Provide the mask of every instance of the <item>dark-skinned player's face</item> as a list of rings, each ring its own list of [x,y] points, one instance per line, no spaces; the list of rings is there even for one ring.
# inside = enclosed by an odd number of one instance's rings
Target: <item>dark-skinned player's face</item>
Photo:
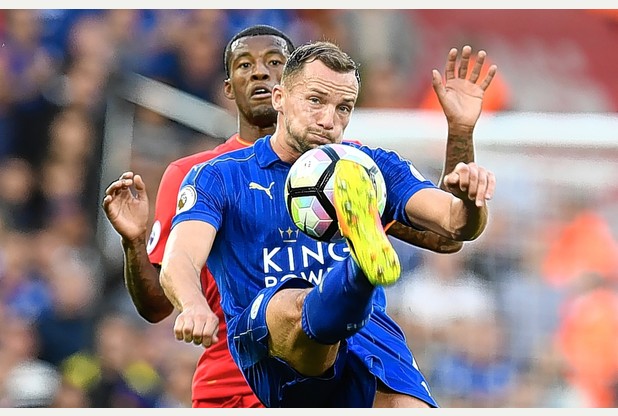
[[[241,38],[232,43],[231,56],[229,63],[230,77],[225,82],[225,93],[227,97],[236,101],[240,117],[244,118],[251,124],[263,128],[273,126],[277,121],[277,113],[272,106],[271,94],[274,86],[280,82],[283,68],[289,54],[286,42],[277,36],[266,35]]]

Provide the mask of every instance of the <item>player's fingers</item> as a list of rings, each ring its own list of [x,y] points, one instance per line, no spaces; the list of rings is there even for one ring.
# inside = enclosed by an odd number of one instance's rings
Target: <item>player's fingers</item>
[[[116,190],[122,186],[122,181],[120,180],[115,180],[107,187],[105,191],[105,195],[112,195]]]
[[[445,67],[445,78],[446,80],[453,79],[455,76],[455,68],[458,51],[457,48],[452,48],[449,52],[447,57],[447,61]]]
[[[470,166],[474,166],[474,163],[467,164],[460,161],[455,167],[452,173],[456,173],[458,175],[457,178],[458,179],[456,183],[452,183],[452,185],[459,187],[460,190],[465,193],[467,192],[469,184],[469,174]]]
[[[469,172],[469,171],[465,170],[467,171],[459,172],[459,188],[462,192],[466,193],[468,192],[468,188],[470,185],[470,180],[468,176]]]
[[[182,341],[184,338],[184,327],[179,323],[178,318],[174,326],[174,333],[176,340]]]
[[[110,195],[117,194],[118,192],[123,190],[133,185],[133,179],[131,178],[122,178],[112,182],[106,189],[105,194]]]
[[[218,334],[218,323],[214,331],[213,332],[211,337],[212,343],[213,344],[217,343],[219,341]]]
[[[469,81],[473,83],[476,83],[480,75],[486,56],[486,51],[482,50],[478,52],[475,64],[474,65],[472,71],[470,75]]]
[[[121,181],[123,188],[127,188],[135,184],[133,178],[125,178],[121,180]]]
[[[212,341],[213,343],[217,343],[219,341],[218,334],[219,326],[219,322],[217,318],[215,321],[214,319],[212,324],[211,331],[211,335]]]
[[[204,336],[202,344],[204,347],[208,347],[214,343],[218,342],[217,332],[218,334],[218,326],[219,322],[214,314],[211,318],[206,321],[203,328],[203,332]]]
[[[462,54],[458,73],[458,77],[462,79],[465,79],[467,75],[468,69],[469,61],[471,54],[472,49],[469,45],[465,45],[462,49]]]
[[[490,201],[493,197],[495,189],[496,183],[496,179],[494,173],[491,171],[487,171],[487,189],[485,195],[485,199]]]
[[[217,336],[219,320],[213,313],[208,315],[196,315],[191,326],[191,336],[189,341],[186,333],[190,331],[186,328],[183,333],[183,339],[187,342],[192,342],[196,345],[203,345],[204,347],[208,347],[219,340]]]
[[[120,175],[119,180],[127,179],[131,179],[134,177],[134,173],[131,171],[125,171]]]
[[[119,183],[124,187],[127,188],[133,185],[134,183],[134,173],[131,171],[125,171],[127,172],[123,172],[117,181]]]
[[[174,327],[174,333],[177,340],[181,340],[188,343],[192,341],[194,324],[193,320],[186,317],[181,313],[176,319]]]
[[[484,92],[487,89],[494,77],[497,72],[497,66],[495,65],[491,65],[485,78],[481,83],[480,86]]]
[[[193,341],[195,324],[192,320],[188,322],[185,322],[182,333],[184,342],[189,343]]]
[[[477,199],[478,189],[478,183],[480,172],[480,168],[474,165],[470,165],[468,172],[468,197],[471,201],[475,201]]]
[[[201,345],[208,346],[210,345],[209,338],[208,334],[205,328],[206,328],[207,320],[203,321],[195,324],[193,334],[193,343],[196,345]]]
[[[478,207],[481,207],[485,205],[486,199],[488,181],[488,177],[487,173],[485,169],[481,167],[479,167],[478,175],[477,180],[477,191],[475,197],[475,202]]]
[[[445,87],[444,87],[440,73],[436,69],[432,69],[432,85],[435,92],[438,97],[439,101],[442,101],[442,97],[444,96],[445,92]]]
[[[448,186],[458,186],[461,180],[460,176],[460,172],[465,169],[467,169],[467,165],[463,162],[459,162],[455,167],[451,173],[447,174],[444,178],[444,184]]]
[[[175,338],[180,341],[183,340],[184,336],[184,320],[182,319],[182,315],[181,313],[176,319],[173,330]]]
[[[451,172],[445,176],[443,181],[445,185],[449,188],[453,186],[457,186],[459,181],[459,174],[455,172]]]
[[[102,201],[102,205],[103,209],[107,212],[108,209],[111,202],[113,198],[109,195],[106,195],[103,199]]]
[[[135,187],[136,192],[137,190],[138,198],[141,199],[147,197],[146,186],[140,174],[134,176],[133,180]]]

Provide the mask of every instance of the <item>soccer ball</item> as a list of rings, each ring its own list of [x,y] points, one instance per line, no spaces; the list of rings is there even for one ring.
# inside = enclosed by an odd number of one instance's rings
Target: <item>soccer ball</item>
[[[292,165],[285,182],[284,195],[288,212],[293,222],[302,232],[315,239],[325,242],[338,242],[344,240],[339,231],[335,208],[332,202],[334,181],[333,175],[336,163],[341,159],[352,160],[364,166],[373,182],[377,196],[379,214],[383,213],[386,202],[386,187],[383,176],[378,167],[369,155],[355,147],[342,144],[330,144],[317,147],[306,152]]]

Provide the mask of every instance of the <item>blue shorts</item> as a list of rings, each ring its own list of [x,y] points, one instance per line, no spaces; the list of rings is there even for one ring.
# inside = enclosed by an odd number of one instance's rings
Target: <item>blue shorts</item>
[[[281,359],[268,355],[268,332],[266,322],[266,306],[274,294],[283,288],[304,288],[314,286],[301,278],[281,281],[277,286],[262,289],[248,308],[228,322],[228,338],[231,355],[241,370],[256,395],[266,407],[372,407],[374,401],[378,380],[393,390],[415,397],[434,407],[439,407],[431,396],[426,380],[417,367],[402,331],[382,307],[375,307],[368,323],[356,334],[342,342],[334,366],[321,377],[306,377],[297,372]]]

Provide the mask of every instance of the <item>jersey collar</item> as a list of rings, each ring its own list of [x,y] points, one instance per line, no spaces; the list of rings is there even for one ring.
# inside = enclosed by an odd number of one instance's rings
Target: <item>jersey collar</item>
[[[265,168],[277,162],[282,161],[272,148],[271,141],[271,135],[267,135],[257,140],[254,144],[254,151],[257,160],[260,167]],[[348,142],[359,145],[363,145],[359,141],[355,140],[346,139],[342,141],[345,143]]]
[[[257,140],[254,145],[254,150],[258,163],[261,168],[265,168],[281,160],[277,154],[273,151],[271,144],[271,135],[267,135]]]
[[[246,141],[242,139],[238,133],[236,133],[228,139],[228,142],[232,142],[234,141],[245,147],[249,147],[253,145],[255,143],[247,141]]]

